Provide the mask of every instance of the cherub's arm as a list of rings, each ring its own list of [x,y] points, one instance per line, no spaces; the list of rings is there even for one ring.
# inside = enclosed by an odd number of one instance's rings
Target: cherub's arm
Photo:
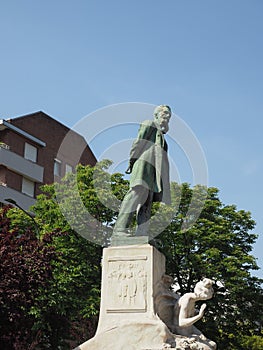
[[[186,299],[182,301],[179,314],[178,325],[181,327],[187,327],[192,325],[203,317],[205,308],[206,308],[206,304],[202,304],[202,305],[198,314],[198,315],[191,317],[187,317],[188,313],[189,303],[187,299]]]

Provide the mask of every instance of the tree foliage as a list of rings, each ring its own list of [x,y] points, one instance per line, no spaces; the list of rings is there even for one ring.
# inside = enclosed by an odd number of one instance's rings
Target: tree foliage
[[[101,246],[91,242],[93,238],[105,245],[109,239],[109,234],[108,230],[117,214],[101,203],[99,196],[110,202],[113,192],[120,200],[127,189],[127,181],[123,180],[121,174],[115,174],[109,179],[107,174],[103,169],[111,163],[106,160],[96,168],[79,166],[76,174],[70,174],[63,179],[60,184],[45,185],[42,189],[44,193],[39,196],[36,203],[32,208],[34,218],[41,236],[40,242],[56,252],[56,258],[51,261],[52,278],[48,279],[49,285],[46,290],[42,290],[36,295],[35,300],[30,309],[25,312],[23,316],[34,318],[34,327],[40,334],[45,334],[45,338],[38,339],[38,349],[44,349],[49,348],[53,349],[61,347],[64,349],[71,348],[84,341],[93,335],[96,328],[100,299],[100,264],[102,252]],[[16,208],[9,208],[6,214],[9,220],[9,230],[14,230],[22,237],[29,227],[33,235],[36,239],[36,226],[26,214]],[[109,184],[110,191],[99,184],[94,184],[94,177]],[[72,228],[65,216],[66,211],[71,218]],[[87,213],[92,215],[91,221]],[[78,199],[79,192],[81,201]],[[97,172],[95,177],[93,171]]]
[[[166,265],[167,273],[173,276],[180,293],[190,292],[197,281],[204,277],[212,278],[224,287],[217,290],[213,299],[209,301],[208,309],[202,322],[198,327],[203,328],[204,333],[219,344],[219,349],[247,349],[250,343],[258,344],[260,340],[262,321],[262,296],[261,281],[252,275],[251,271],[258,269],[255,259],[251,252],[257,237],[253,232],[255,224],[249,212],[237,209],[235,205],[225,205],[220,201],[217,188],[191,187],[187,184],[180,185],[172,183],[173,206],[169,207],[154,204],[153,209],[154,218],[150,230],[150,236],[155,236],[154,230],[161,228],[160,223],[172,221],[157,238],[161,243],[160,249],[166,257]],[[58,184],[47,185],[43,186],[44,193],[39,196],[33,209],[41,234],[41,240],[36,243],[55,254],[49,262],[49,270],[52,276],[44,288],[40,282],[34,295],[34,301],[23,315],[30,318],[34,329],[47,335],[47,339],[40,342],[39,349],[54,348],[59,349],[63,341],[74,337],[77,344],[89,338],[93,333],[99,306],[101,247],[92,242],[97,242],[106,247],[110,241],[111,229],[116,218],[120,202],[128,188],[128,183],[119,172],[110,176],[106,171],[111,162],[105,160],[95,168],[79,166],[76,174],[69,174]],[[33,232],[32,222],[16,209],[9,209],[6,215],[9,219],[9,227],[4,233],[16,232],[17,237],[24,236],[30,226]],[[2,226],[6,227],[5,220],[2,216]],[[203,203],[202,213],[198,211]],[[198,221],[192,221],[199,214]],[[67,349],[64,341],[63,350]]]
[[[31,310],[37,307],[40,311],[44,306],[40,299],[42,294],[46,293],[50,287],[52,278],[52,266],[51,262],[56,259],[56,254],[54,248],[46,245],[38,240],[33,232],[29,229],[20,234],[19,230],[10,230],[10,219],[7,218],[8,206],[0,211],[0,313],[0,341],[2,349],[10,349],[21,350],[33,348],[38,341],[37,339],[41,334],[34,330],[34,326],[37,321],[35,317],[32,315]]]
[[[250,213],[243,210],[237,210],[236,205],[223,205],[218,196],[218,188],[208,188],[207,195],[202,212],[194,225],[188,230],[183,229],[182,218],[186,216],[188,207],[195,190],[204,191],[200,186],[192,190],[187,184],[182,184],[181,189],[181,200],[178,211],[169,226],[159,237],[163,245],[162,250],[167,260],[167,272],[174,277],[175,281],[179,286],[179,292],[183,294],[193,290],[195,283],[203,277],[208,277],[219,283],[224,292],[219,290],[209,304],[209,310],[200,326],[209,337],[218,341],[220,349],[227,349],[230,343],[239,348],[239,340],[243,334],[248,336],[252,334],[259,335],[262,327],[262,295],[261,280],[251,275],[251,271],[259,269],[254,258],[251,254],[257,235],[251,232],[255,225]]]

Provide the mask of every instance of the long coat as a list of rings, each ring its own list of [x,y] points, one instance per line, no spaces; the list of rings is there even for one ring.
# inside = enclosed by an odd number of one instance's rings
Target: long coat
[[[154,201],[161,201],[170,205],[171,200],[170,195],[169,166],[167,151],[167,145],[163,133],[153,121],[147,120],[141,124],[137,137],[132,146],[130,153],[130,163],[133,164],[130,182],[130,187],[134,187],[140,185],[147,188],[154,193]]]

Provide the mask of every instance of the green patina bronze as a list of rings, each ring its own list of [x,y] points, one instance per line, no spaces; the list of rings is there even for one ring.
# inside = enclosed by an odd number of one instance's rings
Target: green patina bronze
[[[169,163],[167,153],[167,144],[163,135],[169,130],[168,124],[171,116],[171,110],[169,106],[162,105],[157,107],[154,112],[154,121],[147,120],[142,123],[139,130],[138,135],[131,148],[129,166],[126,173],[131,173],[130,184],[130,188],[123,201],[120,210],[114,229],[112,244],[113,245],[135,244],[140,241],[142,237],[147,237],[147,230],[149,222],[152,204],[154,201],[163,202],[170,205]],[[134,239],[129,239],[134,235],[129,228],[132,220],[136,212],[137,226]]]

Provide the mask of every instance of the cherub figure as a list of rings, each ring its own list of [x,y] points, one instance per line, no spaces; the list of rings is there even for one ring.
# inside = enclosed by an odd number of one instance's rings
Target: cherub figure
[[[194,323],[201,319],[203,317],[206,306],[205,302],[202,304],[200,310],[195,309],[195,303],[200,300],[207,300],[212,298],[214,291],[212,287],[213,283],[212,279],[205,278],[198,282],[195,287],[194,292],[183,294],[185,295],[181,296],[175,305],[174,310],[174,314],[173,327],[172,331],[176,334],[188,337],[195,337],[208,342],[212,349],[216,349],[216,344],[212,341],[208,340],[202,333],[202,332],[195,327]]]

